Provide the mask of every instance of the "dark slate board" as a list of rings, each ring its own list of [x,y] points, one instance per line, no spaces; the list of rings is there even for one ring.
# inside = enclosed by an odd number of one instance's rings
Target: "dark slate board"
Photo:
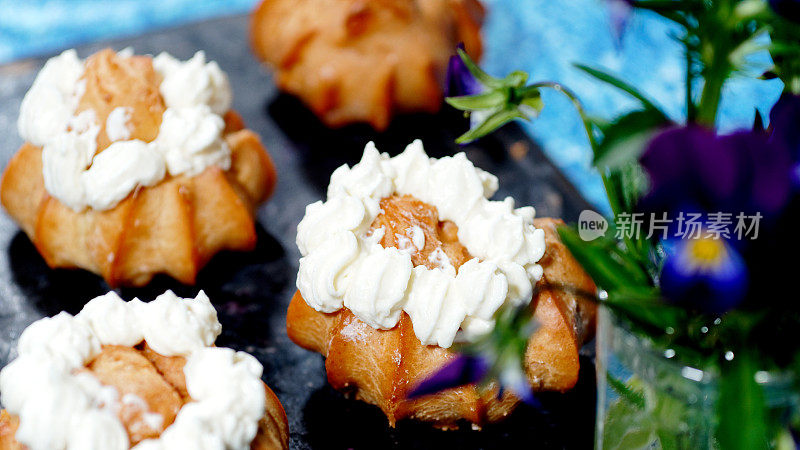
[[[401,422],[395,430],[388,427],[382,413],[373,406],[345,398],[326,384],[323,357],[294,346],[285,333],[285,312],[293,292],[299,256],[295,243],[296,228],[306,205],[323,197],[330,173],[341,164],[357,162],[367,141],[375,140],[380,150],[395,154],[414,138],[422,138],[431,156],[441,156],[463,150],[475,164],[497,175],[501,181],[498,197],[513,196],[520,205],[535,205],[539,216],[556,216],[572,222],[587,204],[522,131],[513,125],[474,145],[458,148],[452,141],[467,126],[457,113],[400,117],[389,130],[379,135],[363,125],[333,131],[325,129],[297,100],[277,92],[267,71],[252,57],[246,37],[248,22],[246,17],[231,17],[143,36],[80,47],[81,58],[109,45],[118,50],[131,45],[137,53],[169,52],[184,60],[201,48],[228,73],[235,93],[234,107],[242,114],[249,127],[261,135],[278,168],[279,182],[274,196],[259,210],[258,247],[252,254],[220,254],[199,274],[197,287],[183,286],[163,276],[146,288],[118,290],[124,298],[150,300],[168,288],[183,296],[194,296],[198,289],[204,289],[215,303],[224,331],[216,343],[253,353],[264,364],[264,379],[280,398],[289,418],[292,449],[461,448],[591,448],[593,440],[595,395],[594,368],[590,357],[583,357],[584,372],[577,388],[566,394],[541,394],[542,410],[522,406],[502,424],[488,426],[482,431],[463,430],[444,432],[419,423]],[[0,214],[0,248],[6,249],[0,260],[0,367],[16,355],[14,348],[20,332],[33,320],[62,311],[77,313],[84,302],[109,290],[101,279],[84,271],[49,270],[29,240],[5,214]],[[0,65],[0,159],[4,166],[22,142],[15,128],[20,102],[45,58]]]

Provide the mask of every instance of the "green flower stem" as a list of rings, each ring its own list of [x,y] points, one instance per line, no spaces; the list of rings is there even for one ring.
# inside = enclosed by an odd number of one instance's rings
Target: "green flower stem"
[[[592,126],[590,121],[585,113],[584,109],[576,94],[558,82],[538,82],[530,85],[523,89],[523,94],[526,94],[530,91],[537,91],[542,88],[550,88],[566,96],[573,104],[580,116],[592,148],[596,148],[596,143],[592,129]]]
[[[597,143],[594,134],[592,124],[585,111],[582,104],[574,92],[557,82],[539,82],[526,87],[526,90],[537,90],[541,88],[549,88],[564,95],[570,100],[580,116],[585,131],[591,147],[593,150],[597,148]],[[622,209],[618,201],[619,196],[611,195],[613,188],[608,178],[606,173],[600,173],[606,192],[610,194],[608,196],[609,202],[612,212],[616,216]]]
[[[522,91],[533,90],[538,90],[542,88],[550,88],[562,94],[568,98],[576,109],[580,117],[591,147],[596,152],[598,144],[595,138],[592,123],[585,111],[582,104],[573,91],[556,82],[538,82],[528,86]],[[604,187],[607,193],[608,200],[614,217],[624,210],[618,200],[622,197],[616,192],[617,188],[609,177],[609,173],[603,170],[599,170]],[[624,239],[625,245],[632,254],[641,254],[641,250],[631,238],[625,237]],[[640,268],[647,272],[647,268],[640,264]]]
[[[720,76],[708,77],[703,88],[696,119],[698,123],[711,127],[714,127],[723,88],[724,82],[727,77],[727,70],[725,76]],[[712,73],[718,73],[718,70],[708,70]],[[715,57],[715,60],[719,58]]]
[[[685,52],[686,64],[686,82],[685,89],[687,116],[687,121],[691,123],[695,122],[697,113],[694,102],[693,95],[693,85],[694,81],[693,64],[694,62],[690,51],[687,48]]]

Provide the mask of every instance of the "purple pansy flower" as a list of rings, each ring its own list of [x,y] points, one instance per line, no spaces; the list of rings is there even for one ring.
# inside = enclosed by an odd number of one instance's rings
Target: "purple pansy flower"
[[[502,396],[503,390],[508,389],[517,397],[525,403],[538,408],[540,405],[534,394],[529,381],[521,366],[519,361],[511,361],[509,365],[502,370],[499,376],[500,390],[499,396]]]
[[[733,198],[729,200],[731,211],[737,211],[737,206],[741,210],[760,212],[767,216],[775,216],[785,207],[790,197],[792,185],[792,159],[787,147],[779,142],[774,142],[764,133],[745,131],[720,137],[723,146],[733,152],[736,158],[736,188]]]
[[[653,139],[642,157],[641,162],[650,179],[650,191],[643,199],[640,205],[644,211],[668,212],[672,213],[690,208],[695,208],[709,212],[758,212],[767,217],[780,211],[788,201],[791,192],[792,176],[792,159],[786,146],[771,139],[764,133],[748,131],[720,137],[710,130],[695,126],[668,129]]]
[[[791,153],[792,157],[796,161],[800,160],[800,95],[795,95],[788,92],[784,92],[776,103],[772,108],[769,115],[770,120],[771,140],[778,144],[785,145]]]
[[[642,157],[641,162],[649,177],[650,183],[650,191],[643,201],[643,206],[649,210],[673,212],[690,208],[699,207],[709,209],[724,202],[733,195],[736,185],[736,163],[735,156],[721,145],[715,134],[701,127],[671,128],[659,134],[651,141]]]
[[[800,188],[800,95],[795,95],[785,91],[770,111],[770,139],[774,145],[784,145],[789,151],[794,161],[792,175],[792,179],[796,188]]]
[[[618,47],[621,46],[622,37],[633,13],[633,8],[631,0],[608,0],[607,5],[610,23],[615,43]]]
[[[449,97],[464,96],[480,94],[484,89],[480,82],[472,75],[464,62],[457,53],[450,57],[448,64],[445,91],[445,97]],[[458,49],[465,50],[464,44],[462,43],[458,44]]]
[[[735,219],[740,214],[752,215],[759,214],[769,223],[774,223],[792,199],[792,158],[785,142],[760,131],[746,131],[720,136],[709,130],[695,126],[672,128],[661,133],[651,141],[640,161],[650,179],[650,191],[638,205],[643,212],[667,213],[672,217],[679,213],[724,213]],[[663,294],[671,301],[714,313],[723,312],[738,305],[746,297],[750,272],[738,251],[753,247],[756,242],[736,246],[719,236],[707,237],[708,232],[690,238],[680,239],[671,238],[662,242],[665,256],[660,282]]]
[[[418,384],[408,393],[407,398],[413,398],[433,394],[448,389],[479,382],[488,374],[490,367],[489,363],[484,357],[460,354],[440,368],[430,376],[425,379]]]
[[[715,239],[708,236],[689,239],[670,238],[662,243],[666,254],[660,280],[662,292],[667,299],[676,303],[693,307],[709,313],[722,313],[739,305],[747,293],[748,281],[748,270],[742,258],[734,248],[723,239]]]
[[[468,96],[480,94],[486,89],[475,77],[469,70],[460,56],[456,53],[449,58],[445,89],[445,97],[451,97]],[[483,111],[479,110],[470,112],[470,129],[474,128],[489,116],[494,111]],[[464,43],[458,43],[458,49],[465,50]],[[459,145],[466,145],[466,142]]]
[[[489,374],[491,367],[489,360],[481,355],[474,355],[460,354],[418,384],[407,394],[407,398],[411,399],[440,392],[444,390],[482,382]],[[498,380],[500,384],[500,396],[504,389],[508,389],[524,402],[531,405],[538,406],[538,402],[535,397],[525,374],[518,360],[508,361],[510,367],[503,367],[498,376]]]

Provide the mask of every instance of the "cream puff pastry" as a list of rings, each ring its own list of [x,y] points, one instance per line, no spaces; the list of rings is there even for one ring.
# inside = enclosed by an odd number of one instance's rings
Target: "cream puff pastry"
[[[220,250],[251,250],[256,240],[254,218],[256,207],[270,195],[276,180],[275,168],[256,134],[246,129],[240,117],[230,108],[232,98],[226,75],[200,52],[184,63],[164,53],[154,58],[104,49],[83,61],[71,49],[47,62],[22,102],[18,126],[25,143],[7,165],[0,187],[0,201],[11,216],[20,224],[50,267],[85,269],[100,275],[111,285],[145,285],[156,273],[164,273],[186,284],[193,284],[198,271]]]
[[[454,357],[449,349],[455,340],[476,340],[493,329],[495,312],[504,305],[530,305],[540,326],[530,338],[524,361],[533,390],[566,391],[576,384],[579,371],[579,349],[594,333],[596,307],[586,295],[596,290],[591,280],[559,240],[554,219],[534,219],[533,207],[515,208],[513,200],[489,201],[499,186],[495,177],[473,166],[463,154],[437,159],[427,157],[419,140],[395,158],[379,153],[370,143],[358,165],[341,167],[332,174],[326,201],[309,205],[298,229],[297,242],[302,255],[297,282],[298,288],[287,314],[288,336],[298,345],[325,355],[329,384],[381,408],[392,425],[402,418],[415,418],[448,429],[464,419],[478,426],[503,419],[519,401],[507,392],[503,396],[469,385],[411,401],[405,395],[413,386]]]
[[[251,39],[255,53],[275,70],[275,80],[280,89],[298,97],[328,126],[336,127],[356,122],[367,122],[380,131],[387,127],[394,113],[413,112],[437,112],[441,106],[448,58],[454,53],[457,44],[464,43],[467,51],[477,61],[483,52],[480,31],[484,10],[478,0],[263,0],[252,16]]]
[[[202,291],[195,299],[181,299],[168,291],[147,304],[137,300],[125,302],[112,292],[89,301],[78,315],[72,316],[64,312],[35,322],[24,331],[19,340],[18,357],[0,371],[0,398],[8,410],[0,412],[0,449],[59,450],[67,449],[104,450],[150,450],[186,448],[199,449],[288,449],[288,425],[282,406],[274,394],[261,380],[262,366],[255,358],[246,353],[212,345],[221,331],[215,309]]]

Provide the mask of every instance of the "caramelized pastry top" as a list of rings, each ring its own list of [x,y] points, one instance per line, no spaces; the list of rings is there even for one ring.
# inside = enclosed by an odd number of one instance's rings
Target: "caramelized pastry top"
[[[163,115],[166,107],[159,91],[161,76],[154,70],[151,56],[138,56],[122,57],[108,48],[88,57],[84,64],[84,72],[79,82],[83,84],[83,94],[80,98],[76,110],[78,114],[84,111],[92,111],[100,128],[97,138],[97,151],[100,152],[107,148],[112,141],[107,134],[106,130],[111,112],[119,108],[126,110],[124,126],[128,133],[126,139],[140,140],[144,142],[152,142],[158,135]]]
[[[215,62],[206,63],[204,54],[200,51],[189,61],[181,62],[164,53],[156,57],[132,55],[130,51],[114,52],[107,48],[82,61],[72,49],[47,62],[22,102],[18,124],[21,136],[31,144],[42,147],[43,179],[48,193],[75,211],[81,211],[87,207],[97,210],[110,210],[137,188],[155,185],[168,175],[196,176],[212,165],[227,170],[231,167],[231,152],[222,136],[225,126],[223,115],[230,109],[231,95],[227,79]]]
[[[447,64],[457,45],[462,42],[472,57],[478,59],[482,52],[480,29],[484,11],[478,0],[263,0],[253,15],[251,35],[255,53],[276,70],[275,81],[280,89],[300,97],[328,126],[340,126],[355,122],[365,122],[380,130],[386,128],[395,112],[434,112],[440,109]]]
[[[14,439],[31,449],[78,448],[90,450],[121,450],[136,446],[137,450],[184,448],[204,448],[221,443],[226,448],[250,448],[266,410],[261,365],[249,354],[211,346],[221,329],[212,305],[202,292],[196,299],[180,299],[169,291],[150,303],[125,302],[112,292],[93,300],[75,317],[65,313],[35,322],[24,331],[19,342],[19,356],[0,372],[0,395],[9,412],[19,417],[20,424]]]
[[[173,423],[176,416],[184,404],[191,400],[186,391],[184,377],[182,371],[185,359],[179,356],[170,357],[158,356],[172,361],[179,366],[179,370],[170,369],[178,385],[172,385],[157,363],[156,353],[149,349],[145,350],[145,343],[135,347],[104,345],[99,354],[86,364],[86,369],[105,386],[110,386],[118,391],[119,397],[115,402],[102,406],[116,410],[118,417],[124,426],[132,447],[145,439],[157,439],[165,429]],[[180,389],[186,394],[181,395]]]
[[[360,320],[375,328],[390,329],[397,325],[403,311],[411,318],[415,335],[424,344],[448,348],[460,330],[466,339],[473,339],[493,329],[495,312],[504,304],[519,305],[531,302],[533,286],[542,276],[542,268],[537,263],[545,251],[544,233],[533,225],[534,210],[530,207],[515,208],[513,200],[495,201],[488,200],[498,188],[497,178],[473,166],[463,153],[439,159],[429,158],[417,140],[401,154],[392,158],[378,152],[372,144],[368,145],[360,162],[352,167],[342,166],[332,174],[326,201],[309,205],[298,229],[297,243],[302,255],[297,284],[304,300],[317,311],[330,313],[346,307]]]
[[[379,243],[384,247],[394,247],[409,252],[413,266],[424,266],[430,269],[437,269],[450,264],[456,271],[466,262],[472,258],[468,251],[458,240],[458,227],[451,221],[439,221],[438,212],[436,208],[409,195],[393,195],[380,201],[381,212],[374,220],[371,227],[372,234],[377,229],[383,228],[383,236]],[[414,235],[421,233],[421,238]]]

